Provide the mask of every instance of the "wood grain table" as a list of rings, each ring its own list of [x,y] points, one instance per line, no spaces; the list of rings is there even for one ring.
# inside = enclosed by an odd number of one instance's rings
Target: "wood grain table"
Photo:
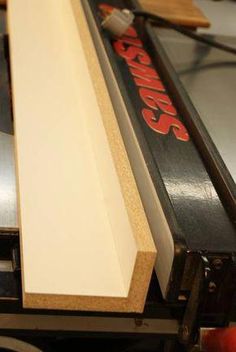
[[[209,27],[210,23],[206,16],[203,13],[199,7],[194,4],[192,0],[167,0],[169,1],[163,0],[138,0],[143,8],[144,9],[164,17],[169,20],[182,25],[195,28],[198,27]]]

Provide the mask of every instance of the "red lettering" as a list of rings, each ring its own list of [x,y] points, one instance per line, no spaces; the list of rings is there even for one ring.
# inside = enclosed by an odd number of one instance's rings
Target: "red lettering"
[[[146,65],[143,65],[139,63],[132,60],[128,60],[127,62],[130,67],[130,71],[132,72],[133,76],[141,78],[144,77],[155,78],[159,78],[158,74],[157,74],[156,70]]]
[[[152,63],[149,55],[143,48],[142,42],[138,37],[137,31],[132,26],[126,31],[125,36],[114,42],[113,46],[117,54],[126,60],[137,86],[140,87],[139,92],[141,98],[148,107],[156,110],[161,109],[162,113],[157,120],[157,118],[152,110],[144,108],[142,112],[143,117],[148,126],[156,132],[167,135],[171,131],[178,140],[188,141],[190,137],[184,125],[176,118],[177,112],[171,100],[167,94],[159,93],[166,91],[161,80],[155,69],[148,66]],[[103,3],[98,6],[104,15],[110,14],[116,7]]]
[[[126,35],[130,37],[137,38],[138,36],[137,32],[134,27],[130,26],[132,27],[129,27],[125,34]]]
[[[159,118],[159,120],[157,120],[152,110],[147,109],[143,109],[142,112],[143,117],[148,126],[156,132],[167,135],[171,130],[174,134],[175,136],[178,140],[187,141],[189,140],[189,135],[186,129],[182,123],[176,118],[173,117],[166,114],[161,114]]]
[[[147,78],[149,77],[144,77],[142,78],[135,78],[135,82],[137,86],[142,87],[144,87],[164,92],[165,90],[165,89],[161,81],[157,79]]]
[[[142,47],[142,41],[141,43],[140,39],[134,38],[124,36],[119,40],[126,44],[128,44],[133,45],[138,47]]]
[[[99,5],[99,9],[104,13],[102,14],[109,14],[116,8],[112,6],[104,3],[103,3]]]
[[[118,55],[119,55],[125,59],[128,60],[132,60],[136,58],[141,62],[139,63],[145,64],[147,65],[151,63],[151,60],[149,56],[146,52],[146,51],[141,48],[139,48],[134,46],[130,46],[126,49],[122,40],[116,40],[118,41],[114,42],[114,48]]]
[[[159,108],[164,112],[168,114],[176,116],[177,112],[172,103],[169,97],[165,94],[160,93],[149,89],[143,88],[142,87],[139,91],[140,96],[147,106],[155,110],[159,110],[157,109]]]

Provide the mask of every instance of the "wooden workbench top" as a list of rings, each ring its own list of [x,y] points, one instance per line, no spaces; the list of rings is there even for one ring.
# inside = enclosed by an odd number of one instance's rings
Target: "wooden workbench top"
[[[210,22],[200,9],[200,8],[195,5],[192,0],[167,0],[169,1],[163,0],[139,0],[141,6],[146,10],[155,13],[168,19],[176,23],[195,28],[198,27],[210,27]]]

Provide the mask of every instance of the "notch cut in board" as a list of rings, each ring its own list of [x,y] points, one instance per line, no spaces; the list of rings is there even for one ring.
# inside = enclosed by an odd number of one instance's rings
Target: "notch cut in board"
[[[22,256],[23,305],[27,308],[63,309],[132,312],[142,312],[156,255],[156,251],[119,130],[112,106],[81,4],[80,0],[9,0],[8,5],[8,17],[13,94],[20,218],[21,258]]]

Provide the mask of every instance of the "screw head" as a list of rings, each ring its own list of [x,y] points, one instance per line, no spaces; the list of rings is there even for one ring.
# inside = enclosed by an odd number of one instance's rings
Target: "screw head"
[[[210,293],[214,293],[216,291],[217,287],[215,283],[211,281],[210,283],[209,281],[208,290]]]
[[[216,270],[220,270],[222,268],[223,264],[222,260],[218,258],[214,259],[212,263],[214,267]]]

